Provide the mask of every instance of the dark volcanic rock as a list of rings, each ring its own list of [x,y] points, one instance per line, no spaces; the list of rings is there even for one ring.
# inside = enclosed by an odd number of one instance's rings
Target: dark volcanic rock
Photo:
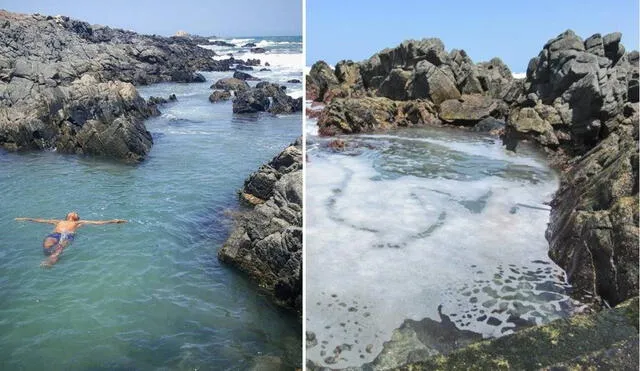
[[[210,43],[211,45],[227,47],[235,47],[236,45],[231,43],[220,40],[213,40],[215,41],[210,41]]]
[[[242,113],[269,112],[274,114],[298,112],[302,110],[302,98],[294,99],[287,95],[284,88],[276,84],[265,82],[261,82],[251,89],[239,92],[233,102],[233,113]]]
[[[583,297],[595,294],[606,300],[611,306],[638,294],[638,161],[638,119],[637,106],[628,105],[633,114],[622,122],[604,139],[585,155],[573,160],[568,171],[562,174],[561,186],[552,204],[551,224],[546,233],[550,243],[550,256],[567,271],[568,278],[576,290],[577,296]]]
[[[291,79],[286,82],[290,83],[301,83],[302,81],[298,79]]]
[[[538,56],[530,60],[525,83],[527,97],[521,97],[511,109],[506,129],[505,142],[514,149],[519,139],[533,139],[549,149],[559,149],[558,153],[565,156],[560,189],[552,203],[551,222],[547,231],[551,258],[567,271],[569,281],[575,287],[574,295],[585,301],[595,301],[601,298],[614,305],[638,293],[638,108],[633,95],[627,95],[637,83],[638,69],[638,52],[625,54],[619,33],[603,36],[595,34],[584,41],[570,30],[547,42]]]
[[[192,82],[204,81],[204,77],[195,70],[224,70],[229,68],[225,62],[213,60],[214,52],[199,47],[193,40],[183,37],[164,37],[139,35],[133,32],[93,25],[61,16],[26,15],[0,11],[0,91],[4,92],[0,104],[0,145],[11,150],[41,149],[56,147],[59,152],[103,155],[133,161],[143,160],[151,145],[151,139],[142,121],[154,112],[128,83],[145,84],[163,81]]]
[[[454,50],[449,53],[445,51],[443,43],[438,38],[405,41],[395,48],[384,49],[364,62],[340,61],[333,72],[324,62],[317,62],[312,68],[307,81],[307,99],[328,102],[335,97],[358,97],[375,95],[400,100],[428,99],[437,104],[446,100],[459,98],[461,94],[481,94],[510,103],[520,95],[524,87],[522,82],[513,78],[510,70],[500,59],[495,58],[487,62],[475,64],[463,50]]]
[[[12,83],[6,84],[3,101],[6,105],[0,108],[0,141],[5,149],[12,150],[44,149],[55,148],[62,153],[89,154],[116,158],[134,162],[143,160],[152,145],[151,135],[144,127],[143,120],[152,115],[153,111],[139,95],[132,84],[121,82],[100,82],[88,74],[70,84],[44,90],[37,99],[28,93],[37,89],[37,85],[25,78],[12,79]]]
[[[252,48],[249,50],[253,53],[266,53],[266,49],[258,47],[254,47],[256,48]]]
[[[235,228],[226,242],[218,252],[218,258],[222,261],[237,267],[248,275],[272,295],[277,303],[300,312],[302,308],[302,139],[298,140],[248,178],[240,196],[249,203],[256,206],[238,219]]]
[[[256,44],[254,43],[247,43],[243,45],[242,46],[242,47],[249,48],[256,47]]]
[[[414,99],[424,98],[428,98],[437,104],[449,99],[456,99],[460,97],[460,93],[455,84],[455,81],[442,70],[426,60],[417,63],[410,83],[408,87],[409,96]]]
[[[620,35],[616,33],[602,37],[598,34],[592,36],[585,41],[569,30],[548,42],[538,56],[531,60],[527,70],[526,93],[534,97],[536,111],[541,118],[554,128],[553,133],[563,144],[563,148],[572,154],[582,154],[597,144],[609,131],[607,123],[621,114],[624,102],[634,100],[628,98],[628,93],[637,82],[638,64],[629,62],[633,55],[624,53],[624,48],[620,43]],[[506,133],[518,138],[521,133],[519,120],[510,120]],[[511,111],[518,111],[532,105],[519,102]],[[517,112],[512,112],[511,116],[518,117]]]
[[[246,73],[239,71],[235,71],[233,75],[233,78],[246,81],[256,81],[260,80],[260,79],[253,76],[247,73]]]

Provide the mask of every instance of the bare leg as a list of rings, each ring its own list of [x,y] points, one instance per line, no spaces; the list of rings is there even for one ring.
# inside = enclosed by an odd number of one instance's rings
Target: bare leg
[[[51,267],[55,264],[56,264],[60,257],[65,247],[67,247],[68,243],[67,241],[63,241],[65,242],[58,243],[53,253],[39,265],[42,267]]]

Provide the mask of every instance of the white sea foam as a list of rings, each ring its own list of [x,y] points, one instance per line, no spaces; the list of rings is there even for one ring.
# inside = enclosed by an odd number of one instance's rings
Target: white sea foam
[[[544,202],[549,201],[558,184],[557,177],[547,170],[546,178],[535,181],[509,176],[488,176],[473,180],[447,179],[439,176],[423,177],[405,175],[393,178],[385,177],[377,166],[386,159],[378,154],[344,156],[320,151],[312,156],[307,166],[306,188],[307,192],[307,330],[315,333],[319,343],[326,340],[325,356],[320,345],[307,350],[308,357],[319,364],[342,368],[372,361],[397,327],[406,319],[420,320],[426,317],[439,321],[438,304],[453,319],[468,315],[473,318],[456,324],[491,337],[511,332],[508,311],[492,314],[502,325],[494,326],[476,319],[483,303],[513,305],[500,290],[503,283],[494,283],[495,275],[514,266],[519,280],[535,261],[545,261],[547,279],[562,284],[562,280],[553,276],[563,272],[547,258],[547,243],[543,234],[550,214]],[[444,147],[463,155],[517,163],[530,167],[533,173],[546,168],[544,163],[519,155],[498,154],[499,149],[479,143],[427,138],[406,138],[405,148],[412,148],[411,142]],[[538,323],[558,315],[559,302],[569,298],[559,294],[550,294],[547,302],[520,300],[541,313],[541,317],[522,317]],[[340,344],[351,344],[351,350],[342,352],[336,364],[326,364],[324,360]],[[471,301],[466,292],[476,281],[481,282]],[[359,136],[364,139],[398,140],[397,136]],[[313,135],[317,127],[314,120],[307,120],[307,133]],[[531,288],[529,298],[542,292]],[[371,353],[365,350],[370,343]]]
[[[283,45],[302,44],[300,43],[293,42],[287,41],[274,41],[266,40],[262,40],[256,43],[256,47],[267,47],[279,45]]]
[[[306,121],[305,129],[307,136],[316,136],[318,135],[318,131],[317,120],[315,119],[311,119],[307,118]]]
[[[248,38],[235,38],[233,39],[223,40],[226,41],[226,42],[234,44],[238,46],[242,46],[243,45],[251,42],[256,39]]]

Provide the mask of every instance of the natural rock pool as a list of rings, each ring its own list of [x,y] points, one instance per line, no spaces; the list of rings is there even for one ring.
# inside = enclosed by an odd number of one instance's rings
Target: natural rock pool
[[[163,114],[146,122],[147,128],[153,135],[154,145],[146,161],[136,166],[98,159],[61,155],[54,152],[20,154],[0,152],[0,231],[3,237],[0,252],[0,281],[4,291],[0,299],[0,361],[4,369],[25,370],[52,369],[84,370],[93,369],[246,369],[255,364],[280,362],[289,368],[299,367],[301,358],[300,323],[294,314],[278,309],[241,274],[217,261],[215,252],[229,234],[231,219],[225,211],[238,209],[237,192],[246,177],[263,163],[269,160],[300,135],[301,115],[232,115],[231,102],[212,104],[208,101],[211,82],[233,73],[205,73],[208,82],[199,84],[159,84],[138,89],[144,97],[176,94],[178,101],[160,108]],[[50,225],[13,221],[18,216],[61,218],[70,210],[76,210],[83,219],[128,219],[128,224],[83,227],[56,267],[46,270],[38,266],[44,258],[41,245],[43,237],[52,230]],[[287,81],[294,72],[280,73],[274,65],[272,79]]]
[[[549,202],[558,186],[557,175],[547,166],[544,156],[522,145],[517,154],[507,152],[496,137],[445,128],[404,129],[384,134],[345,136],[346,148],[337,152],[327,147],[330,140],[314,137],[313,120],[307,130],[310,135],[306,183],[307,207],[306,319],[308,335],[307,357],[317,365],[338,368],[361,365],[375,360],[394,331],[407,319],[418,321],[427,318],[445,325],[453,323],[457,332],[471,331],[487,338],[507,334],[522,326],[545,323],[568,315],[574,308],[563,271],[548,258],[545,231],[549,217]]]

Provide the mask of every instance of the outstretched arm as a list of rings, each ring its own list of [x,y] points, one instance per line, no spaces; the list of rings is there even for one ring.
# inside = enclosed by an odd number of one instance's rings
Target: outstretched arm
[[[114,219],[112,220],[99,221],[95,221],[87,220],[79,221],[78,224],[83,225],[95,225],[114,224],[124,223],[128,222],[126,220],[118,219]]]
[[[60,222],[60,220],[52,219],[44,219],[32,218],[18,217],[20,218],[15,218],[16,221],[29,221],[41,223],[56,224],[59,222]]]

